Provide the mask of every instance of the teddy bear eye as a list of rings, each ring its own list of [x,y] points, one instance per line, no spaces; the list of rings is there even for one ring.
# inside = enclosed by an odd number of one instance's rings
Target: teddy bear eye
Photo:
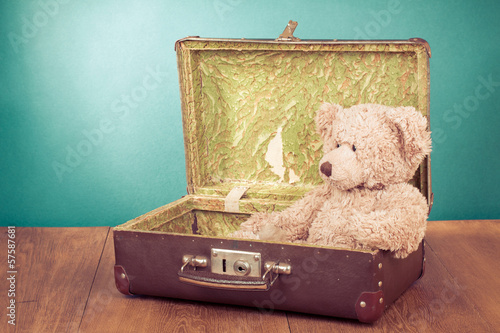
[[[354,153],[356,150],[356,149],[355,145],[352,145],[352,149]]]
[[[342,145],[339,144],[337,144],[337,148],[338,148]]]

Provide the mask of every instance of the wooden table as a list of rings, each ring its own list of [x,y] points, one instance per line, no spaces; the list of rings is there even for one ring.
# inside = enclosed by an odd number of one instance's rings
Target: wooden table
[[[429,222],[426,240],[426,274],[395,302],[375,324],[369,325],[349,320],[278,311],[266,313],[257,309],[151,297],[125,296],[116,290],[113,277],[114,256],[112,230],[107,227],[77,228],[15,228],[15,267],[8,268],[8,228],[1,228],[0,239],[1,268],[3,275],[0,284],[0,332],[270,332],[496,332],[500,332],[500,221],[485,220],[481,221],[449,221]],[[15,326],[8,324],[9,302],[15,298]]]

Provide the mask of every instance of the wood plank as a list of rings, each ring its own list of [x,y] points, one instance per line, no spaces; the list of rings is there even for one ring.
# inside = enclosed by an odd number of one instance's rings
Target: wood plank
[[[500,323],[500,220],[474,221],[432,221],[428,223],[427,240],[430,246],[440,259],[447,270],[463,287],[463,292],[474,306],[475,311],[494,328],[499,329]]]
[[[113,273],[114,261],[114,253],[112,233],[110,232],[80,328],[79,332],[91,332],[102,331],[104,327],[106,332],[226,332],[289,332],[286,316],[285,312],[263,313],[256,309],[171,299],[139,296],[126,296],[118,292],[115,286]]]
[[[378,321],[372,324],[363,324],[353,320],[349,320],[290,313],[288,315],[291,332],[302,332],[306,329],[311,332],[441,332],[486,332],[492,330],[473,309],[463,292],[463,285],[457,284],[454,278],[450,275],[432,250],[427,247],[426,252],[426,270],[425,275],[400,297],[393,305],[389,307]]]
[[[75,332],[79,325],[83,314],[83,310],[90,291],[109,228],[104,226],[99,228],[16,228],[16,282],[16,323],[15,328],[17,332]],[[1,228],[1,246],[2,252],[6,253],[7,245],[6,228]],[[1,327],[8,325],[9,331],[13,331],[13,326],[6,323],[5,307],[3,306]],[[7,299],[4,283],[1,288],[1,304],[5,306]],[[6,271],[4,265],[1,270]]]

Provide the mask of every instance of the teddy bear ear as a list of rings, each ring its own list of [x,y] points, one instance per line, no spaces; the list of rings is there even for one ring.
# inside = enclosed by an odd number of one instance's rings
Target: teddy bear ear
[[[340,105],[328,103],[323,103],[320,107],[316,114],[315,121],[317,130],[323,139],[332,135],[332,125],[338,113],[343,109]]]
[[[398,107],[396,108],[390,108],[386,113],[388,120],[393,124],[394,124],[400,134],[400,137],[405,159],[411,169],[416,169],[423,159],[427,155],[431,152],[431,138],[427,120],[419,111],[416,111],[414,107]]]

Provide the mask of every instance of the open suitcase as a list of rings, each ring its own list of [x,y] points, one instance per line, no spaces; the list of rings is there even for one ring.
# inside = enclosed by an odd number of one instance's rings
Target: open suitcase
[[[418,250],[405,259],[394,259],[388,251],[365,251],[227,238],[252,212],[282,210],[322,181],[318,172],[318,164],[322,154],[320,137],[315,133],[314,114],[323,100],[348,107],[355,104],[374,103],[398,106],[413,106],[429,117],[429,45],[422,39],[380,41],[300,40],[292,35],[295,22],[291,22],[277,40],[215,39],[188,37],[176,42],[183,119],[188,189],[187,196],[114,228],[116,264],[114,269],[117,288],[121,293],[159,296],[257,307],[267,312],[277,309],[357,319],[363,322],[373,322],[381,316],[384,310],[423,274],[424,260],[423,242]],[[412,182],[432,203],[429,157],[416,172]]]

